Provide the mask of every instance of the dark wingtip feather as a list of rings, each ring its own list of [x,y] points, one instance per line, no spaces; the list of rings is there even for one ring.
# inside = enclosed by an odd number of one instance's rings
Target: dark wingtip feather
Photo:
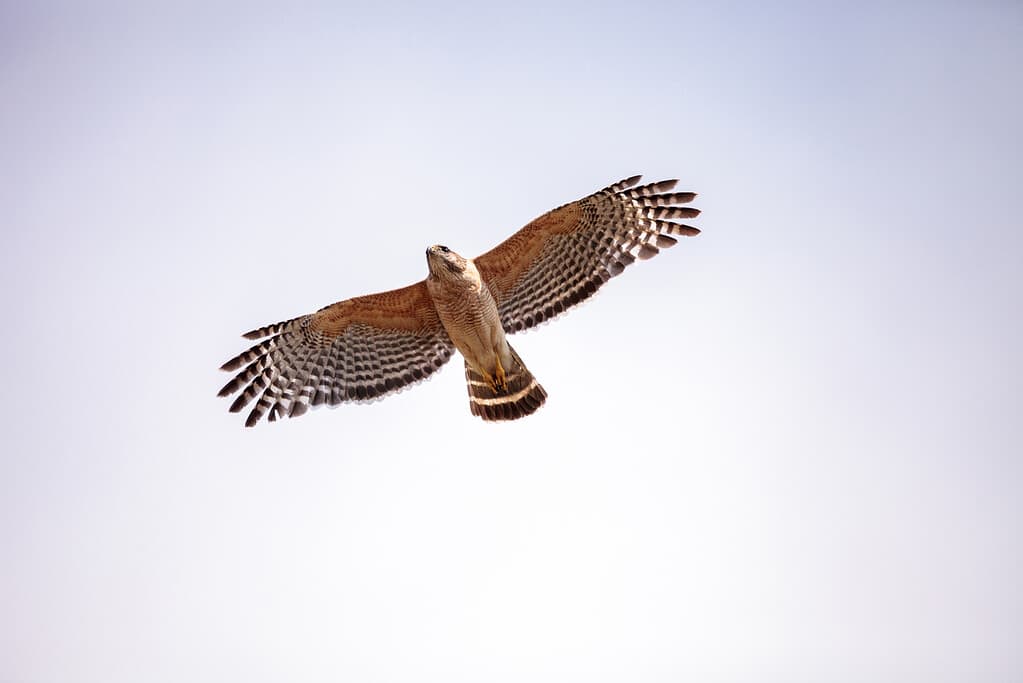
[[[668,179],[632,188],[622,192],[625,196],[633,198],[643,197],[647,197],[670,191],[677,185],[679,179]]]
[[[267,325],[247,332],[242,335],[245,338],[254,340],[259,339],[280,333],[288,325],[298,319],[291,319]]]
[[[637,256],[641,260],[647,260],[653,257],[659,253],[658,248],[645,243],[640,246]]]
[[[219,397],[225,397],[229,395],[234,393],[239,388],[240,384],[237,378],[234,378],[224,385],[219,391],[217,395]]]
[[[245,394],[247,393],[243,393],[237,397],[229,408],[229,412],[234,413],[240,412],[253,398]]]
[[[604,188],[598,193],[618,193],[623,191],[639,182],[642,176],[640,175],[635,175],[628,178],[626,178]]]

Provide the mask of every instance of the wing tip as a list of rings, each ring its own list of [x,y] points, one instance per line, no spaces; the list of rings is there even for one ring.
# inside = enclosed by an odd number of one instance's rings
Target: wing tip
[[[621,192],[637,184],[641,179],[643,175],[634,175],[611,184],[600,191],[597,194],[606,192],[614,194]]]
[[[222,364],[218,369],[222,371],[228,372],[232,371],[240,367],[240,363],[236,357],[229,360]]]
[[[281,333],[286,326],[298,320],[298,318],[286,320],[266,325],[262,327],[251,330],[243,334],[242,337],[248,339],[256,340]]]

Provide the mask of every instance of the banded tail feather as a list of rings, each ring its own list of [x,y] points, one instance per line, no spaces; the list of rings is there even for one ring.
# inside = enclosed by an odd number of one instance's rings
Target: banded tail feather
[[[470,399],[470,410],[472,414],[481,417],[484,421],[514,420],[531,414],[540,408],[546,400],[547,393],[524,364],[513,348],[509,347],[514,361],[514,367],[506,370],[507,390],[493,390],[482,374],[477,371],[466,360],[465,367],[467,387]]]

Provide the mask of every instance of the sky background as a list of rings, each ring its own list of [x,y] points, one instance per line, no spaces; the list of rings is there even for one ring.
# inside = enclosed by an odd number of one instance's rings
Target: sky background
[[[0,403],[0,680],[13,682],[430,681],[1006,682],[1023,680],[1023,463],[1023,233],[1018,216],[1023,166],[1023,11],[1018,3],[585,3],[488,5],[363,3],[102,5],[1,2],[0,7],[0,349],[10,362]],[[511,341],[551,396],[538,414],[513,424],[485,424],[470,415],[459,357],[426,384],[370,405],[349,405],[247,430],[215,394],[228,377],[216,368],[247,345],[239,333],[356,295],[402,286],[425,276],[424,247],[441,242],[468,256],[483,252],[544,211],[637,172],[699,192],[701,235],[627,271],[582,308]]]

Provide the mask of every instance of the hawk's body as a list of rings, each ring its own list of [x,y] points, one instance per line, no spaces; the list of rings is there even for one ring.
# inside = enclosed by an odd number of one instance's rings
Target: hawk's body
[[[471,412],[486,419],[515,419],[532,413],[543,404],[547,395],[508,343],[501,323],[497,302],[473,261],[465,258],[440,245],[436,245],[426,250],[430,274],[425,282],[441,321],[454,345],[464,357]]]
[[[439,317],[453,344],[470,364],[487,372],[492,376],[497,374],[498,361],[509,367],[511,360],[511,354],[501,325],[496,302],[489,288],[482,280],[478,270],[473,262],[440,245],[427,249],[427,259],[430,273],[426,281],[427,288]]]
[[[553,317],[593,294],[600,286],[638,258],[647,259],[677,242],[671,235],[696,235],[698,229],[671,220],[697,216],[699,210],[675,205],[691,202],[694,193],[669,193],[677,181],[669,180],[637,187],[638,175],[542,215],[491,251],[469,260],[439,245],[427,249],[428,279],[401,289],[341,301],[309,315],[260,328],[244,335],[252,340],[270,337],[222,365],[223,370],[243,369],[219,392],[222,397],[244,388],[230,408],[236,412],[259,396],[245,424],[252,427],[261,417],[296,416],[315,405],[374,399],[422,379],[446,363],[455,348],[464,356],[471,412],[487,420],[515,419],[530,414],[542,405],[547,395],[506,340],[506,333],[524,330]]]

